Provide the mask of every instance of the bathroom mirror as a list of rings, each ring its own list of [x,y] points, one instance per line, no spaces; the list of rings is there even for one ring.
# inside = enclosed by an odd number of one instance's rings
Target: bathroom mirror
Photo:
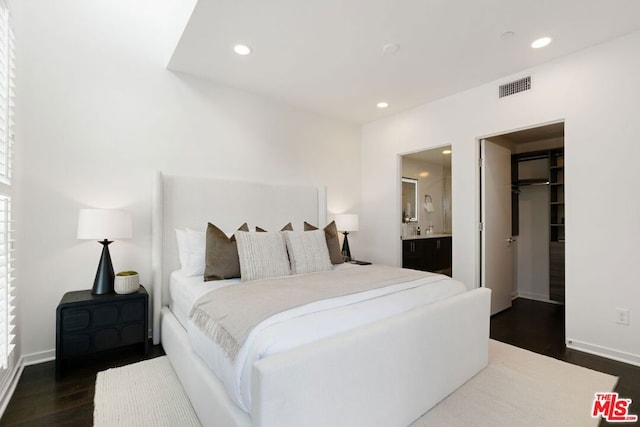
[[[403,177],[402,180],[402,214],[403,222],[418,222],[418,180],[413,178]]]

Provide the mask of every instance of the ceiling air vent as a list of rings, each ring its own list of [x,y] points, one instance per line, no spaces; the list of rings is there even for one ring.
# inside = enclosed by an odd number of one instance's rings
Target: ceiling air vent
[[[527,77],[504,84],[499,86],[499,98],[510,96],[522,92],[527,91],[531,89],[531,76],[527,76]]]

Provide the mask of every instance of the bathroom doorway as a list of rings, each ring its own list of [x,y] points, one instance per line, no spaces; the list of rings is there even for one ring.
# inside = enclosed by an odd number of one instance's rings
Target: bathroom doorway
[[[452,186],[451,182],[452,160],[452,150],[450,145],[402,155],[400,175],[402,192],[400,202],[400,215],[402,247],[402,267],[452,275]]]

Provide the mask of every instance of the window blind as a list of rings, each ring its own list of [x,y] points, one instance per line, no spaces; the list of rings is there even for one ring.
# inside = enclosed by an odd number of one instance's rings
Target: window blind
[[[13,343],[15,323],[13,295],[14,263],[13,255],[14,243],[12,237],[14,231],[11,205],[12,188],[11,184],[14,137],[14,106],[15,56],[14,37],[10,22],[10,14],[5,0],[0,0],[0,7],[0,368],[7,369],[9,357],[14,347]]]
[[[14,309],[12,292],[13,270],[12,266],[14,261],[12,256],[13,250],[12,232],[11,201],[9,197],[0,195],[0,327],[0,367],[7,368],[8,357],[14,348],[13,339],[14,320],[13,309]]]

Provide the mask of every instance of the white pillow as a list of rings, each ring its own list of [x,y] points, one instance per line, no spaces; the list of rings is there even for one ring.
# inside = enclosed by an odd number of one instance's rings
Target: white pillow
[[[179,260],[181,267],[182,271],[187,265],[189,261],[189,249],[187,237],[186,230],[176,229],[175,231],[176,235],[177,245]]]
[[[290,275],[291,272],[283,234],[280,232],[249,232],[237,231],[235,235],[238,251],[241,276],[241,281],[248,281]]]
[[[293,274],[300,274],[331,270],[332,266],[328,249],[324,230],[316,230],[312,231],[285,231],[284,233],[292,271]]]
[[[202,231],[198,231],[190,229],[186,229],[187,251],[188,255],[186,265],[183,265],[182,270],[184,274],[188,277],[203,276],[205,267],[206,237],[206,233]]]

